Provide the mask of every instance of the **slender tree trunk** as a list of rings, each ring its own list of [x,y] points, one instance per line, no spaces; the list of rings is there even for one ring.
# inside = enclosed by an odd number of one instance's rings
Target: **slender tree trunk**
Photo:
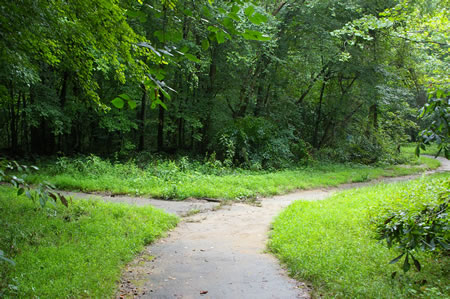
[[[145,131],[146,111],[146,99],[147,93],[146,89],[144,85],[142,85],[143,93],[141,103],[140,117],[139,132],[139,138],[138,151],[143,151],[145,142]]]
[[[40,133],[39,128],[35,127],[36,126],[31,126],[30,131],[30,135],[31,139],[30,144],[31,151],[34,153],[41,153],[42,151],[40,139]],[[30,105],[33,105],[35,101],[35,95],[33,87],[30,87],[30,100],[29,98]]]
[[[264,106],[264,101],[265,99],[263,95],[263,85],[261,81],[260,83],[257,90],[257,100],[255,108],[254,115],[257,117],[262,115],[263,114]]]
[[[63,79],[61,87],[60,96],[60,107],[63,108],[65,107],[67,96],[67,88],[69,81],[69,72],[67,71],[65,71],[63,75]]]
[[[67,89],[69,81],[69,72],[64,70],[63,77],[60,93],[60,107],[62,112],[64,113],[64,109],[66,104],[67,96]],[[65,147],[64,140],[66,139],[65,136],[66,134],[62,132],[57,137],[57,147],[59,151],[64,151]]]
[[[23,145],[23,149],[27,152],[29,152],[29,148],[28,131],[28,126],[26,114],[25,110],[27,106],[26,97],[25,92],[22,97],[22,114],[21,112],[22,123]]]
[[[374,130],[378,129],[378,117],[377,106],[378,105],[374,104],[369,108],[369,116],[371,119],[372,126]]]
[[[165,111],[163,107],[159,105],[158,124],[157,145],[157,151],[159,151],[159,152],[163,150],[164,140],[164,123]],[[161,96],[161,100],[163,100],[162,94]]]
[[[16,123],[16,116],[14,110],[14,105],[12,104],[10,104],[10,129],[11,135],[10,146],[12,151],[15,152],[16,152],[18,144],[17,132]]]
[[[12,81],[10,84],[10,94],[11,104],[9,105],[10,119],[10,132],[11,136],[10,145],[12,152],[16,152],[18,145],[18,140],[17,123],[17,119],[14,105],[15,101],[14,87]],[[20,94],[19,96],[19,102],[20,100]]]
[[[326,83],[325,79],[322,83],[319,100],[319,104],[317,110],[317,116],[316,120],[315,125],[313,136],[313,145],[316,149],[318,146],[318,134],[319,126],[321,121],[322,105],[324,92],[326,84]]]

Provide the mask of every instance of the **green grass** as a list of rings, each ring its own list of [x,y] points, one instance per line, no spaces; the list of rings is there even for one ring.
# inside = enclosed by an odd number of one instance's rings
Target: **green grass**
[[[142,168],[137,167],[133,161],[124,164],[114,163],[92,156],[84,159],[70,159],[64,158],[42,166],[38,174],[29,176],[28,181],[34,183],[45,181],[51,182],[59,189],[91,192],[95,191],[108,192],[115,194],[145,195],[157,198],[183,199],[191,197],[200,198],[219,198],[228,199],[251,198],[281,194],[296,190],[338,185],[344,183],[365,181],[383,176],[401,176],[420,172],[426,169],[436,168],[440,165],[439,161],[424,157],[411,159],[409,168],[397,165],[372,167],[352,164],[333,164],[315,163],[306,167],[300,167],[272,172],[266,171],[255,171],[239,169],[232,169],[224,167],[218,161],[202,163],[190,161],[186,158],[176,161],[156,161]]]
[[[58,205],[54,208],[49,206],[43,209],[24,197],[17,197],[13,189],[0,186],[0,249],[17,263],[14,267],[0,260],[0,296],[10,297],[31,298],[108,298],[114,294],[122,267],[148,244],[176,225],[177,218],[152,207],[135,207],[126,205],[106,203],[98,201],[75,200],[68,208]]]
[[[420,154],[423,155],[427,155],[434,156],[437,154],[438,150],[438,148],[436,144],[432,144],[428,146],[427,145],[426,150],[422,150],[421,148]],[[401,153],[405,153],[411,155],[415,155],[415,152],[417,144],[413,143],[412,143],[401,147]],[[439,156],[442,156],[443,158],[443,152],[441,152]]]
[[[292,276],[300,280],[309,281],[314,286],[314,295],[329,298],[450,298],[450,262],[448,256],[438,258],[422,253],[416,255],[422,263],[423,268],[421,272],[411,271],[405,274],[401,272],[399,264],[387,264],[399,254],[395,249],[388,249],[374,239],[371,220],[391,207],[407,207],[413,202],[417,205],[434,200],[436,190],[447,190],[450,186],[449,173],[406,183],[380,184],[374,187],[355,189],[338,193],[323,201],[296,201],[281,213],[274,222],[269,243],[269,247],[287,266]],[[393,280],[390,276],[395,270],[399,273]]]

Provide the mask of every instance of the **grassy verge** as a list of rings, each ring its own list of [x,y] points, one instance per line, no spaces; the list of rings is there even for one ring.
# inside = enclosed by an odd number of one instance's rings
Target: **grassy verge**
[[[424,157],[419,159],[411,158],[409,167],[399,166],[383,166],[375,167],[346,164],[332,164],[316,163],[309,166],[272,172],[225,168],[217,161],[204,163],[194,162],[184,159],[176,161],[157,161],[143,168],[138,168],[134,162],[129,162],[124,164],[111,162],[95,157],[90,157],[86,159],[76,159],[72,160],[64,158],[50,164],[44,165],[38,175],[32,175],[27,178],[29,182],[49,181],[60,189],[90,192],[95,191],[110,192],[114,194],[146,195],[158,198],[167,198],[184,199],[189,197],[204,198],[202,197],[231,199],[244,198],[250,198],[280,194],[295,190],[337,185],[344,183],[365,181],[383,176],[398,176],[412,174],[428,169],[436,168],[440,165],[438,161]]]
[[[423,155],[427,155],[434,156],[437,154],[438,150],[438,149],[437,145],[433,144],[427,146],[425,151],[421,149],[420,154]],[[413,143],[406,145],[401,147],[401,153],[404,153],[408,155],[415,155],[415,152],[417,144]],[[443,157],[443,152],[442,151],[439,155]]]
[[[398,207],[400,202],[405,206],[432,201],[435,196],[435,188],[446,189],[450,187],[449,174],[443,174],[430,178],[425,178],[416,181],[388,185],[382,184],[372,187],[341,192],[323,201],[297,201],[281,213],[274,222],[269,247],[287,266],[292,276],[300,280],[310,281],[314,287],[315,295],[330,298],[450,298],[450,261],[448,256],[438,258],[421,253],[417,255],[423,267],[421,272],[411,271],[405,274],[401,272],[401,264],[387,264],[399,253],[386,248],[373,238],[374,234],[371,228],[371,220],[388,207]],[[396,271],[401,274],[392,279],[391,274]]]
[[[151,242],[177,224],[177,218],[152,207],[137,207],[93,201],[77,200],[67,208],[62,206],[50,207],[42,209],[27,198],[16,196],[13,188],[0,187],[0,248],[7,256],[15,261],[15,267],[0,260],[0,297],[41,298],[108,298],[114,294],[120,274],[121,267],[132,259],[134,255],[142,250],[144,245]]]

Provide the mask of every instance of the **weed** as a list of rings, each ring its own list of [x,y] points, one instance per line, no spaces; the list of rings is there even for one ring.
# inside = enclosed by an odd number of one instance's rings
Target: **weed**
[[[185,217],[187,217],[195,215],[201,212],[199,209],[192,209],[188,211],[184,216]]]

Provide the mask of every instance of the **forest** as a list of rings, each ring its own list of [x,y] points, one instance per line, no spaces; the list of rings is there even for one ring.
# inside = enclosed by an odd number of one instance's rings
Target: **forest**
[[[242,216],[233,214],[233,209],[259,209],[262,231],[254,234],[269,235],[269,240],[258,240],[265,247],[254,254],[269,250],[288,270],[291,277],[306,283],[305,290],[314,297],[337,298],[444,298],[449,295],[449,178],[450,52],[449,0],[139,0],[1,0],[0,5],[0,261],[0,297],[108,297],[127,298],[153,296],[172,296],[175,290],[194,297],[237,298],[231,289],[214,295],[214,287],[199,287],[191,292],[167,281],[156,287],[124,274],[130,262],[143,256],[145,246],[167,235],[167,231],[185,229],[176,223],[195,226],[218,214],[226,218],[236,217],[236,232]],[[287,195],[290,206],[267,202]],[[251,218],[241,221],[243,231],[256,224]],[[248,298],[271,298],[268,293],[253,293]],[[307,189],[323,201],[311,203]],[[87,199],[94,192],[106,203]],[[270,288],[275,292],[285,281],[281,279]],[[155,263],[172,259],[162,253]],[[395,179],[412,181],[386,185]],[[292,298],[290,293],[279,293],[280,298]],[[141,263],[152,264],[153,255]],[[71,279],[55,278],[68,273]],[[368,186],[373,179],[381,185]],[[342,248],[352,248],[346,256]],[[332,239],[345,231],[345,237]]]
[[[14,156],[95,154],[103,157],[125,159],[140,153],[158,153],[199,157],[215,153],[220,160],[228,159],[233,165],[246,167],[279,168],[304,159],[311,154],[336,160],[368,164],[393,159],[403,143],[419,140],[418,133],[424,130],[423,141],[445,143],[448,136],[444,133],[436,134],[432,129],[447,127],[444,111],[448,105],[448,26],[446,1],[216,1],[149,1],[64,1],[6,1],[2,5],[0,100],[1,126],[0,147],[6,155]],[[428,109],[427,117],[417,120],[419,110],[436,102],[439,109]]]

